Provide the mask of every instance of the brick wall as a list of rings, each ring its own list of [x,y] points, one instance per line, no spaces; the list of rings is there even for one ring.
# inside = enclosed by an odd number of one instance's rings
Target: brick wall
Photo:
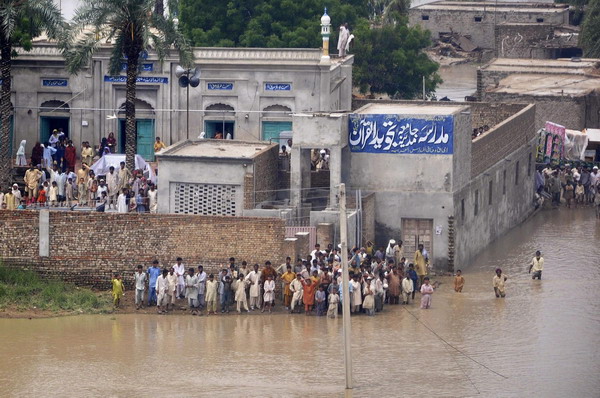
[[[523,109],[528,105],[524,103],[512,104],[499,103],[497,102],[489,103],[474,102],[470,103],[471,109],[471,119],[473,128],[482,127],[487,125],[491,128],[502,122]]]
[[[255,205],[265,201],[271,201],[275,199],[276,193],[278,186],[279,160],[279,149],[277,145],[275,145],[262,153],[256,156],[254,160],[254,173]]]
[[[173,264],[177,256],[183,257],[186,266],[204,265],[207,272],[216,272],[220,265],[227,265],[229,257],[234,256],[239,262],[246,260],[249,264],[258,263],[262,265],[267,259],[276,264],[284,262],[286,256],[285,247],[285,221],[280,219],[239,217],[199,216],[156,214],[117,214],[50,211],[50,257],[38,257],[39,213],[35,211],[12,211],[2,210],[0,214],[0,257],[6,266],[26,266],[43,274],[79,284],[101,288],[107,288],[113,272],[126,272],[125,281],[130,285],[135,265],[142,264],[147,268],[156,257],[162,264]]]
[[[471,177],[474,178],[495,164],[531,141],[535,135],[536,131],[534,126],[535,110],[536,105],[527,105],[524,109],[510,117],[503,122],[497,125],[486,133],[473,140],[472,147]]]

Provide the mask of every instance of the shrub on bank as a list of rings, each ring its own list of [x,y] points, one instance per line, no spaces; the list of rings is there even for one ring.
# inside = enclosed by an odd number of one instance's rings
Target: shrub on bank
[[[98,313],[109,312],[112,308],[109,294],[98,294],[86,288],[80,288],[65,282],[49,280],[44,280],[33,271],[8,268],[0,265],[0,307],[15,307],[22,310],[31,309],[54,311],[67,311],[91,313]]]

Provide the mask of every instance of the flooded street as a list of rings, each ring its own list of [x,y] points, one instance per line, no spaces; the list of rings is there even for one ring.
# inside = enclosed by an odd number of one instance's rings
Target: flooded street
[[[472,64],[460,64],[456,65],[440,65],[438,73],[444,82],[436,89],[436,96],[438,100],[447,97],[453,101],[465,101],[465,96],[472,96],[476,92],[477,86],[477,66]]]
[[[600,277],[600,223],[593,218],[593,209],[543,211],[493,244],[469,267],[462,267],[467,284],[462,294],[453,293],[450,278],[432,278],[444,282],[433,296],[432,310],[420,310],[417,305],[385,307],[384,313],[374,317],[358,316],[352,318],[355,397],[377,396],[470,397],[600,397],[600,302],[596,290]],[[272,314],[268,315],[202,317],[143,315],[85,316],[30,320],[0,319],[0,382],[3,396],[129,397],[147,395],[163,397],[304,396],[309,392],[322,397],[343,397],[344,381],[341,321],[301,315]],[[496,267],[501,267],[509,276],[506,299],[496,299],[490,283]],[[526,266],[539,248],[546,260],[542,281],[531,281]]]

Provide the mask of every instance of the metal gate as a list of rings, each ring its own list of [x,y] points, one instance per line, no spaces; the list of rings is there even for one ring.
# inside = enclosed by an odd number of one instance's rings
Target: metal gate
[[[414,254],[419,244],[423,244],[428,253],[430,260],[433,258],[433,219],[402,219],[402,237],[404,248],[404,252],[407,259],[407,263],[410,263],[414,261]]]
[[[309,232],[309,247],[312,252],[314,247],[317,242],[316,231],[316,227],[308,226],[285,226],[285,238],[294,238],[296,233],[301,232]],[[330,242],[326,242],[326,244]],[[304,255],[304,253],[301,254]]]

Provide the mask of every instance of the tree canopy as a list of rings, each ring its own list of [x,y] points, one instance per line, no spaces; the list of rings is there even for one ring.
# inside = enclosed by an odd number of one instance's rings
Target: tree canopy
[[[580,35],[580,44],[586,57],[595,58],[600,58],[600,0],[590,0],[585,10],[585,15]]]
[[[15,47],[21,47],[28,52],[32,46],[32,38],[39,36],[44,30],[49,38],[56,38],[64,24],[60,12],[52,0],[1,0],[0,5],[0,73],[2,81],[0,93],[0,185],[4,187],[9,186],[10,180],[11,161],[9,150],[11,141],[9,120],[12,112],[11,101],[11,87],[12,59],[16,54]]]
[[[332,21],[332,36],[330,48],[335,49],[337,27],[346,22],[355,36],[354,47],[350,52],[355,54],[354,84],[363,92],[384,93],[397,98],[412,98],[422,90],[422,77],[426,76],[426,89],[429,94],[442,81],[437,74],[437,64],[428,59],[422,50],[430,44],[428,33],[416,28],[408,28],[405,16],[409,6],[409,0],[186,0],[180,0],[180,17],[182,30],[195,46],[313,48],[321,44],[320,29],[320,18],[326,6]]]

